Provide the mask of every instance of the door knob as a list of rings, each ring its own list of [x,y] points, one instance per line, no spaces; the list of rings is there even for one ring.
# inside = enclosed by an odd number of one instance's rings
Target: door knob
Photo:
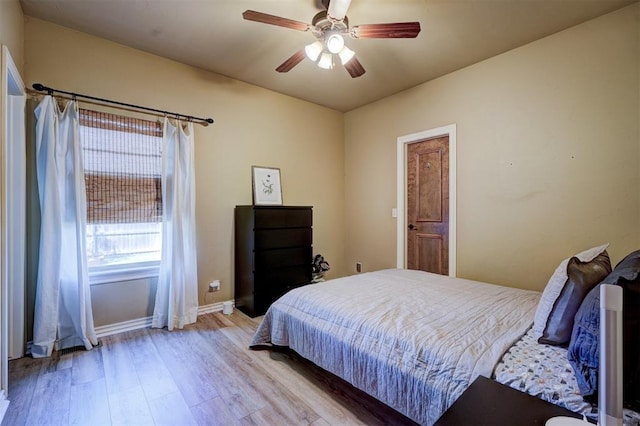
[[[409,224],[408,227],[409,230],[412,230],[417,228],[415,225],[411,224]]]

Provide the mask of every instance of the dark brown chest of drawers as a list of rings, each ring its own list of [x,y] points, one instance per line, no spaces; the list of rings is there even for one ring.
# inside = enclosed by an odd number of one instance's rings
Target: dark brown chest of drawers
[[[235,307],[252,317],[263,315],[272,302],[291,289],[311,282],[312,241],[312,207],[288,206],[236,206],[235,211]]]

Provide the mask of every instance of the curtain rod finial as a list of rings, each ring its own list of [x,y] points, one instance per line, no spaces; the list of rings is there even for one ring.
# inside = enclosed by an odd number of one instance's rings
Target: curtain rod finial
[[[45,86],[39,83],[34,83],[32,86],[34,90],[41,91],[45,90]]]

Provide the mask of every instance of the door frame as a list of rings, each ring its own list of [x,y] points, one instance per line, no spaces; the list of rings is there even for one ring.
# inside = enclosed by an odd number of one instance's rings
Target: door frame
[[[0,198],[0,262],[2,269],[0,277],[0,421],[4,415],[8,404],[8,362],[10,351],[15,352],[12,342],[20,342],[20,346],[24,345],[24,282],[11,282],[7,270],[16,266],[24,268],[24,262],[22,266],[9,264],[13,261],[8,239],[8,215],[15,215],[10,211],[16,211],[24,217],[24,210],[10,210],[13,206],[8,205],[7,200],[11,199],[17,190],[27,191],[8,184],[8,160],[7,155],[12,152],[9,143],[20,143],[25,144],[25,109],[26,93],[22,79],[7,47],[3,45],[2,49],[0,66],[0,100],[1,104],[0,125],[0,183],[3,189]],[[16,108],[16,99],[21,99],[22,108]],[[22,354],[22,346],[18,350]]]
[[[456,277],[457,254],[456,249],[456,159],[456,124],[449,125],[397,137],[397,263],[397,268],[406,269],[407,261],[406,257],[407,235],[406,215],[407,197],[407,145],[429,139],[448,136],[449,140],[449,276]]]

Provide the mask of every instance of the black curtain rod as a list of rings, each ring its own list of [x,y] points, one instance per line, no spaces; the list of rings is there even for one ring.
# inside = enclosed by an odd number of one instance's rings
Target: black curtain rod
[[[65,94],[75,98],[79,97],[105,103],[113,104],[125,107],[154,112],[155,113],[166,115],[173,116],[179,119],[182,118],[193,121],[199,121],[201,125],[207,126],[215,121],[211,118],[203,118],[187,115],[141,106],[106,99],[80,94],[51,88],[35,82],[32,86],[36,91],[46,91],[49,95],[53,95],[54,92]]]

